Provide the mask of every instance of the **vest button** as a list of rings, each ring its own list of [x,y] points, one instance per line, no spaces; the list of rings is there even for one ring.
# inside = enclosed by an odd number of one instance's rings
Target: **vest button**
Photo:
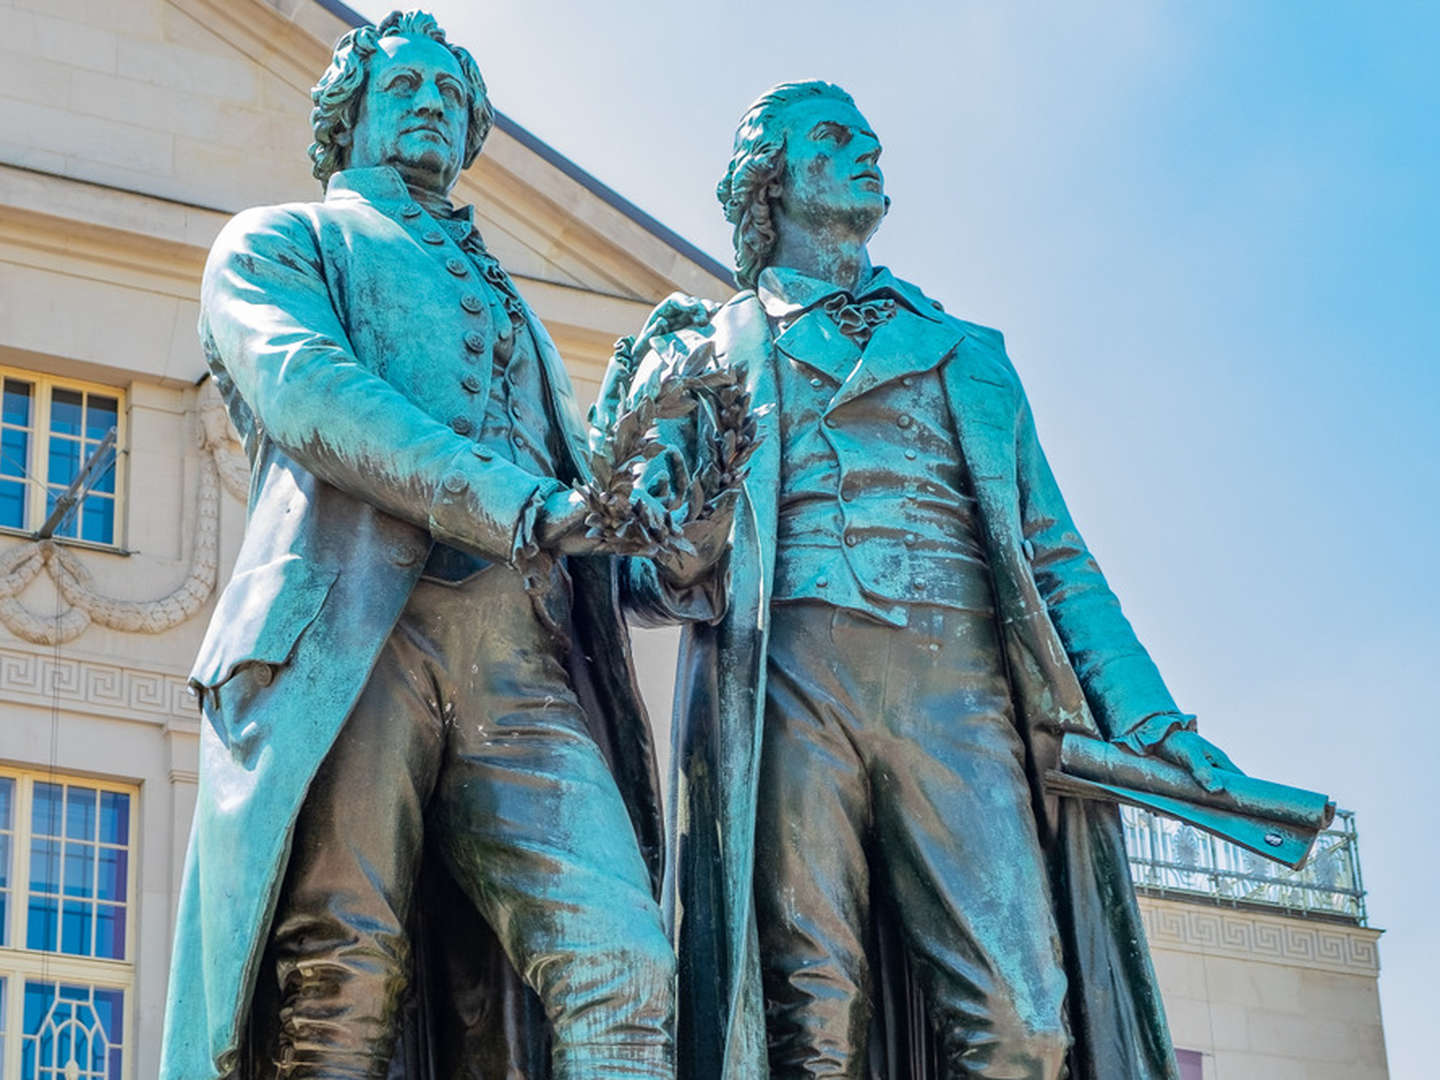
[[[843,501],[852,501],[855,494],[854,490],[848,486],[844,486],[841,491],[841,497]]]
[[[826,416],[824,419],[824,425],[829,428],[834,428],[837,422],[833,416]]]
[[[446,474],[441,482],[444,490],[452,494],[459,494],[468,488],[468,481],[464,474],[458,471],[454,471]]]
[[[826,577],[819,577],[816,582],[816,586],[819,588],[827,588],[829,584],[829,579]]]
[[[519,434],[515,434],[512,440],[515,445],[519,447],[524,445],[524,438]]]
[[[820,388],[823,384],[823,380],[818,377],[812,377],[809,381],[811,386],[815,388]]]
[[[847,532],[844,536],[844,540],[847,546],[853,547],[857,545],[859,541],[858,536],[852,532]]]
[[[466,349],[470,352],[478,354],[484,350],[485,344],[485,339],[483,335],[475,331],[471,331],[466,333],[463,340]]]
[[[481,388],[481,381],[479,377],[473,373],[464,376],[461,382],[462,387],[467,391],[471,393],[478,393]]]
[[[254,680],[261,688],[270,686],[274,678],[274,667],[268,663],[261,662],[251,665]]]
[[[414,218],[419,216],[423,209],[416,203],[412,202],[404,206],[401,210],[402,216],[406,218]]]
[[[906,544],[913,546],[918,540],[917,534],[912,533],[906,533],[904,539]]]
[[[493,452],[487,447],[476,442],[471,448],[473,454],[482,461],[488,461],[493,459]]]
[[[911,376],[904,376],[901,380],[902,385],[906,387],[911,387],[914,383],[914,378]]]
[[[917,452],[913,449],[905,449],[904,456],[909,460],[915,460],[917,456]]]
[[[469,419],[463,416],[456,416],[450,422],[450,427],[458,434],[463,436],[469,434],[473,429],[473,424]]]
[[[482,298],[474,294],[465,294],[461,299],[460,303],[463,309],[473,314],[478,314],[484,310],[484,302]]]
[[[902,414],[896,420],[897,426],[903,429],[910,427],[913,422],[912,417],[907,414]]]
[[[438,230],[432,229],[425,232],[422,237],[425,243],[433,245],[441,245],[444,241],[444,235]]]
[[[468,274],[468,269],[462,260],[452,257],[446,260],[446,269],[453,275],[457,277],[464,277]]]

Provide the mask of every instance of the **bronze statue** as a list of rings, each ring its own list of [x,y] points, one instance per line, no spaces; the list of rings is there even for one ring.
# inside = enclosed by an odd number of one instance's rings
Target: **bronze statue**
[[[1176,1080],[1176,1066],[1130,880],[1118,814],[1112,803],[1058,797],[1044,786],[1066,732],[1087,735],[1173,763],[1208,789],[1219,789],[1235,768],[1175,704],[1076,529],[1037,441],[1031,413],[999,332],[952,317],[915,286],[870,263],[867,244],[888,210],[876,136],[847,93],[825,82],[778,85],[745,112],[719,196],[734,232],[739,292],[703,325],[659,337],[629,379],[642,388],[670,370],[742,372],[752,396],[760,440],[736,515],[725,617],[686,630],[677,695],[672,871],[665,899],[680,953],[678,1056],[682,1080],[929,1078]]]
[[[325,199],[240,213],[217,238],[205,272],[200,330],[208,362],[254,465],[246,539],[191,674],[203,708],[199,802],[182,887],[161,1074],[167,1080],[231,1077],[360,1077],[448,1075],[671,1078],[674,960],[656,899],[663,855],[653,754],[616,595],[632,598],[652,617],[713,617],[713,589],[675,586],[666,568],[697,576],[718,551],[697,562],[681,515],[618,482],[596,503],[588,438],[554,344],[449,191],[483,145],[494,116],[475,61],[423,13],[395,14],[345,35],[314,92],[312,156]],[[615,556],[643,550],[666,564]]]

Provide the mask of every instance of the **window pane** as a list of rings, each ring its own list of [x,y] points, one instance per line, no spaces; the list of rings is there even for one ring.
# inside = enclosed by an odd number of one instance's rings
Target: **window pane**
[[[22,483],[0,481],[0,526],[15,528],[25,528],[25,487]]]
[[[97,896],[101,899],[124,902],[127,898],[128,854],[124,849],[102,847],[99,851],[97,890]]]
[[[22,426],[30,426],[31,416],[32,384],[7,377],[4,381],[3,408],[0,412],[0,418],[7,424],[16,424]]]
[[[92,954],[92,936],[94,920],[94,905],[86,903],[67,901],[64,905],[61,932],[61,952],[73,955],[88,956]]]
[[[115,504],[113,499],[91,494],[84,499],[80,508],[81,538],[92,542],[109,544],[114,542],[114,512]]]
[[[115,905],[99,904],[97,913],[95,955],[113,959],[125,959],[126,911],[124,907]]]
[[[15,477],[23,477],[28,470],[29,462],[30,432],[7,427],[0,430],[0,474]]]
[[[103,439],[109,430],[117,425],[118,404],[115,398],[91,394],[87,403],[86,422],[86,437],[97,440]]]
[[[50,431],[56,433],[80,436],[82,428],[83,394],[78,391],[56,388],[52,395]]]
[[[5,777],[0,777],[0,830],[7,830],[13,828],[12,821],[15,782],[13,778]]]
[[[37,836],[33,839],[30,864],[30,889],[40,892],[59,893],[60,849],[60,841],[45,839]]]
[[[64,892],[66,896],[93,898],[95,859],[95,847],[90,844],[78,844],[73,842],[65,844],[64,857]]]
[[[10,870],[11,840],[10,834],[0,834],[0,890],[9,888]],[[3,933],[3,920],[0,920],[0,933]]]
[[[130,796],[125,793],[104,791],[100,797],[100,840],[105,843],[128,844],[129,828]]]
[[[90,491],[113,494],[115,490],[115,454],[113,449],[107,451],[101,463],[91,475],[88,485]],[[98,444],[87,444],[87,454],[94,453],[98,448]]]
[[[70,786],[67,793],[66,814],[66,835],[73,839],[93,840],[95,835],[95,824],[97,801],[97,791],[89,788]]]
[[[123,1030],[123,992],[114,990],[27,980],[25,984],[24,1021],[20,1035],[22,1050],[22,1080],[62,1080],[70,1076],[78,1080],[120,1080],[121,1037]]]
[[[58,901],[52,898],[32,896],[28,905],[26,939],[26,948],[41,951],[55,951],[57,942],[59,914]]]
[[[80,457],[80,443],[75,440],[52,437],[49,443],[47,474],[46,478],[49,483],[63,489],[73,482],[78,474],[81,462]]]
[[[62,785],[37,781],[34,785],[32,825],[32,831],[37,835],[60,836],[61,809],[63,790]]]

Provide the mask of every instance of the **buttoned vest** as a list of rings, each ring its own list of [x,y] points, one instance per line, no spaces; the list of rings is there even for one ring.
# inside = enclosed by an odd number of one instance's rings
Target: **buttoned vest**
[[[990,576],[978,530],[976,505],[937,367],[944,357],[915,354],[897,365],[888,357],[883,378],[858,394],[845,393],[864,377],[869,354],[842,337],[827,313],[815,308],[801,317],[811,324],[776,339],[781,411],[781,472],[774,601],[815,600],[858,611],[898,627],[907,624],[910,605],[927,604],[977,611],[993,611]],[[896,336],[912,318],[902,311],[882,348],[894,348]]]

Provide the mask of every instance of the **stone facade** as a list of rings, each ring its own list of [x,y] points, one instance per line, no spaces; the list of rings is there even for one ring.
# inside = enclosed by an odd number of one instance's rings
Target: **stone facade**
[[[7,33],[0,40],[0,376],[30,385],[50,402],[85,388],[121,401],[115,543],[35,542],[35,519],[0,531],[0,857],[11,860],[0,891],[0,1073],[19,1076],[25,986],[90,987],[89,1013],[53,995],[113,1051],[104,1076],[155,1077],[174,902],[195,795],[198,718],[184,678],[243,533],[246,466],[206,383],[195,332],[197,284],[208,245],[230,213],[249,205],[318,197],[307,159],[309,90],[345,22],[316,0],[0,0]],[[1179,1043],[1204,1054],[1205,1076],[1225,1079],[1385,1075],[1376,991],[1375,931],[1149,899],[1145,907]],[[673,290],[718,297],[731,291],[726,271],[505,119],[456,194],[476,206],[479,229],[557,339],[583,398],[593,394],[615,337],[638,326],[653,303]],[[46,890],[21,857],[39,835],[45,793],[63,791],[76,807],[97,790],[131,807],[121,852],[125,927],[108,947],[74,922],[76,949],[44,952],[28,947],[32,907]],[[639,666],[658,721],[668,715],[674,634],[638,631]],[[93,838],[56,834],[58,844],[96,864]],[[48,465],[37,453],[28,460],[29,482],[43,482]],[[123,1015],[101,1015],[97,1002],[122,994]]]

